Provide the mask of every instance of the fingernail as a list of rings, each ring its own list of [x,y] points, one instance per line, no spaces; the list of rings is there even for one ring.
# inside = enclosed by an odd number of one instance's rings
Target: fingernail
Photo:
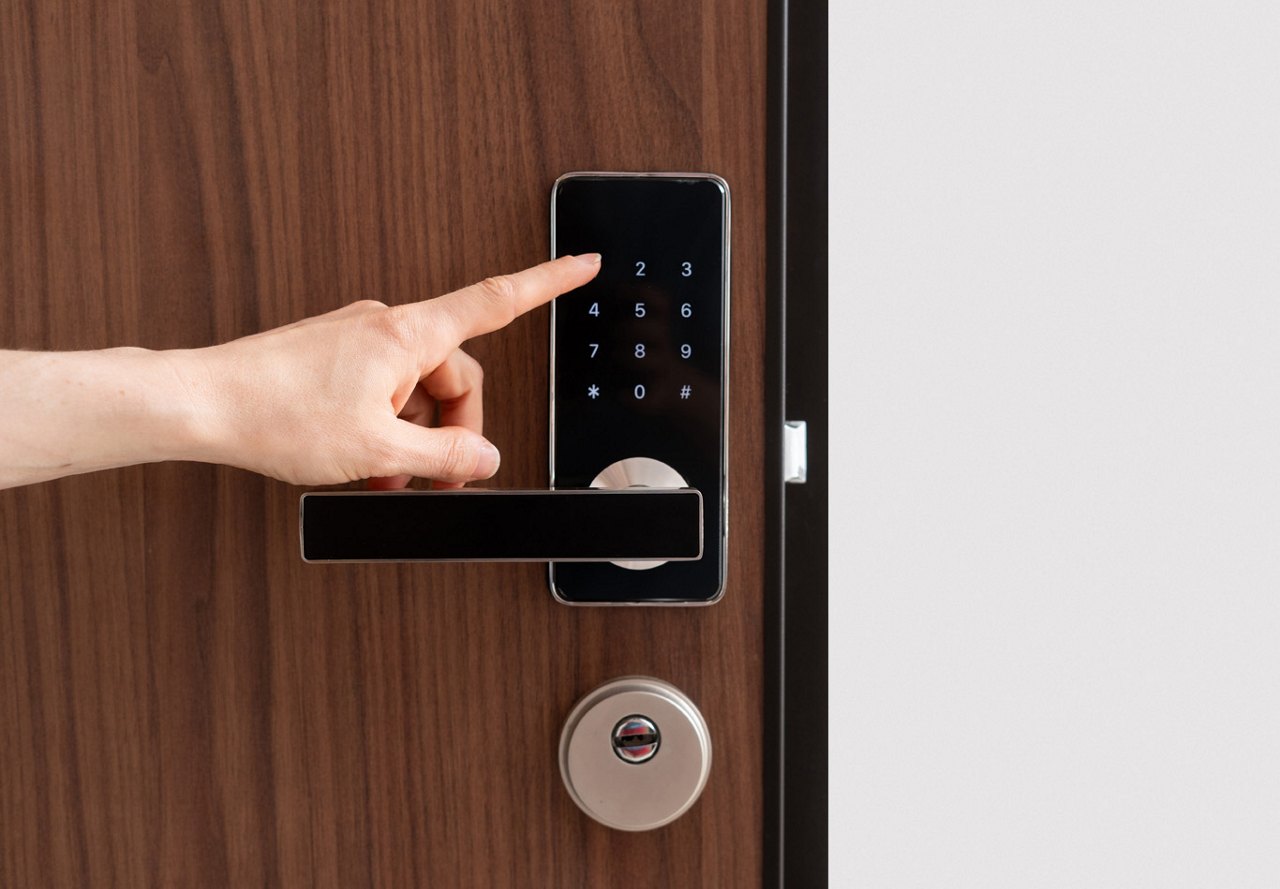
[[[475,480],[490,478],[497,473],[500,463],[500,453],[494,445],[486,441],[478,447],[478,457],[475,472]]]
[[[600,265],[603,256],[598,252],[594,253],[580,254],[575,256],[576,259],[588,265]]]

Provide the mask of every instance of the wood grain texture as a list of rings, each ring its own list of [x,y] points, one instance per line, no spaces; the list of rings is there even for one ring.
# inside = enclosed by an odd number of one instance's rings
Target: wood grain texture
[[[297,489],[231,469],[188,464],[135,467],[0,493],[0,886],[262,886],[598,887],[639,880],[647,885],[745,887],[761,884],[762,760],[755,729],[761,716],[764,195],[765,0],[504,3],[499,0],[332,2],[0,0],[0,347],[77,349],[126,344],[160,348],[211,344],[371,296],[393,303],[421,299],[546,257],[548,191],[556,175],[572,169],[711,170],[728,178],[734,197],[730,577],[724,601],[707,609],[571,609],[553,603],[538,565],[307,566],[297,556]],[[707,715],[717,760],[702,801],[674,825],[644,835],[609,831],[580,815],[562,788],[556,764],[557,735],[573,701],[603,680],[634,673],[657,675],[687,690]],[[546,485],[547,316],[544,309],[469,347],[486,368],[487,432],[505,455],[498,486]]]

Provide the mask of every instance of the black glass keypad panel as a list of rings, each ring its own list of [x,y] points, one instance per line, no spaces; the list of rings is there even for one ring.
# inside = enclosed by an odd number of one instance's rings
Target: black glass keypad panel
[[[586,487],[608,465],[629,457],[647,457],[667,463],[704,496],[704,558],[635,572],[609,563],[558,565],[552,567],[552,586],[558,596],[570,602],[707,602],[717,597],[723,585],[724,391],[728,193],[722,181],[713,177],[630,177],[579,175],[560,180],[553,199],[553,240],[555,255],[601,252],[603,264],[596,280],[556,301],[553,311],[553,485],[558,488]]]

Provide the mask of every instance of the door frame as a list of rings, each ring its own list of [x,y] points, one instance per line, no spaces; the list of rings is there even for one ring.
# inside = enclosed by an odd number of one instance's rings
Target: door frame
[[[827,218],[827,0],[770,0],[768,22],[767,125],[766,450],[769,484],[766,493],[766,539],[774,543],[767,550],[765,580],[765,796],[764,863],[766,888],[826,886],[828,875],[827,761],[828,753],[828,539]],[[787,420],[807,423],[807,481],[799,485],[784,482],[783,432]]]

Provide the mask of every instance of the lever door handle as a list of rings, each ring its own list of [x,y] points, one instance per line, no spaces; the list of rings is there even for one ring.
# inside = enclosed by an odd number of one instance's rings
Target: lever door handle
[[[308,562],[361,561],[654,561],[686,561],[700,559],[703,547],[703,498],[698,490],[687,488],[625,488],[621,489],[505,490],[466,489],[441,491],[306,493],[300,499],[301,556]]]

